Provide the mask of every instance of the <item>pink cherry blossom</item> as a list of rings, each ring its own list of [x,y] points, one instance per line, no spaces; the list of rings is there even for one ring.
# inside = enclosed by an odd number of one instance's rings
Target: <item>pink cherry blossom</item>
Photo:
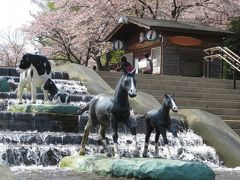
[[[111,50],[111,44],[104,39],[117,25],[120,16],[136,16],[145,17],[166,19],[178,21],[188,21],[208,24],[224,28],[226,28],[231,19],[240,15],[240,0],[160,0],[87,0],[54,0],[54,9],[45,9],[34,16],[34,21],[32,21],[31,25],[23,29],[28,33],[28,37],[38,42],[36,46],[42,54],[54,60],[62,60],[87,65],[91,59],[96,61],[100,69],[102,65],[99,57],[105,53]]]

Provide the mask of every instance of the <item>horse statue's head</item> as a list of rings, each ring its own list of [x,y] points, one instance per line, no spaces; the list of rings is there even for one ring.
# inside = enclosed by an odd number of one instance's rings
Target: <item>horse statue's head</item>
[[[135,77],[135,73],[136,69],[134,69],[130,72],[126,71],[128,70],[124,68],[124,73],[123,80],[121,84],[123,88],[127,91],[130,98],[132,98],[136,96],[137,95],[136,82]]]
[[[173,94],[171,95],[166,95],[165,93],[164,105],[170,109],[174,112],[177,112],[178,110],[178,108],[176,104],[174,99],[174,95]]]

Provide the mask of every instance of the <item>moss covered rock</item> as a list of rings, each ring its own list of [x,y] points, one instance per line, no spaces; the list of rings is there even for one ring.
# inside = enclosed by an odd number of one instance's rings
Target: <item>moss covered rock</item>
[[[8,180],[14,180],[15,179],[11,171],[10,172],[10,168],[6,166],[2,165],[0,165],[0,172],[1,176],[0,176],[2,180],[5,180],[3,179]]]
[[[8,83],[8,80],[6,78],[2,77],[0,77],[0,92],[9,92],[10,91],[10,87]]]
[[[39,112],[44,113],[51,113],[68,114],[76,114],[79,109],[79,107],[77,106],[61,104],[22,104],[18,105],[13,105],[8,107],[8,111],[15,112],[31,112],[35,113]]]
[[[63,158],[60,163],[60,167],[65,167],[72,168],[81,172],[94,173],[119,177],[135,178],[146,179],[155,179],[168,180],[172,179],[185,180],[193,180],[191,179],[200,180],[208,180],[215,179],[215,173],[206,165],[202,163],[186,161],[172,160],[159,159],[145,158],[124,158],[120,159],[108,158],[103,155],[99,154],[100,155],[88,156],[80,156],[76,155]]]

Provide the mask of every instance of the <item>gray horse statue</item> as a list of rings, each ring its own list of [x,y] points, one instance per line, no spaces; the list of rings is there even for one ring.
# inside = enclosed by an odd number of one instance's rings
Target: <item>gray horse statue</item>
[[[82,140],[79,155],[85,155],[85,146],[87,142],[90,131],[100,123],[100,127],[98,131],[99,136],[99,140],[102,142],[104,150],[109,156],[113,155],[112,152],[108,146],[105,135],[105,131],[109,126],[111,124],[113,132],[114,150],[114,157],[120,157],[118,147],[118,133],[117,131],[119,122],[123,122],[130,129],[132,136],[133,134],[133,139],[135,147],[133,154],[135,156],[139,156],[139,150],[137,145],[136,136],[136,126],[134,120],[130,116],[130,108],[129,101],[128,97],[133,98],[137,95],[135,75],[135,68],[132,72],[128,72],[125,68],[123,75],[117,84],[114,95],[110,96],[103,94],[96,95],[85,107],[79,110],[79,114],[83,113],[84,111],[89,110],[88,122],[85,127],[84,132],[83,138]]]
[[[143,153],[143,157],[147,157],[148,148],[149,140],[151,134],[154,129],[155,129],[156,133],[155,138],[155,156],[159,156],[159,152],[158,147],[159,149],[159,144],[158,142],[160,134],[162,134],[164,143],[167,147],[170,158],[171,156],[171,155],[168,144],[168,140],[166,134],[166,130],[170,130],[171,121],[169,113],[170,109],[174,112],[178,112],[178,108],[175,102],[173,95],[165,95],[161,108],[158,110],[151,110],[146,113],[145,116],[146,129],[145,144]],[[172,134],[176,137],[177,137],[177,134],[175,133]]]

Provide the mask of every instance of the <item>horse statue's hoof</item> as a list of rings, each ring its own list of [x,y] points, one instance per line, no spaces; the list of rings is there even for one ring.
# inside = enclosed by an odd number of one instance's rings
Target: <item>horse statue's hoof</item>
[[[134,150],[132,154],[134,158],[135,157],[139,157],[140,153],[139,154],[139,150]]]
[[[173,156],[167,156],[166,160],[167,159],[172,160],[174,159]]]
[[[147,153],[142,153],[142,157],[147,158]]]
[[[108,157],[112,157],[112,154],[108,152],[104,154]]]
[[[143,151],[142,156],[142,157],[147,158],[147,151]]]
[[[43,101],[43,104],[51,104],[51,101],[47,100],[48,101]]]
[[[115,153],[114,158],[119,159],[122,157],[118,154],[116,154]]]
[[[84,150],[80,150],[79,153],[79,155],[85,155],[85,151]]]
[[[155,153],[155,157],[159,157],[159,151],[158,151],[156,152]]]

